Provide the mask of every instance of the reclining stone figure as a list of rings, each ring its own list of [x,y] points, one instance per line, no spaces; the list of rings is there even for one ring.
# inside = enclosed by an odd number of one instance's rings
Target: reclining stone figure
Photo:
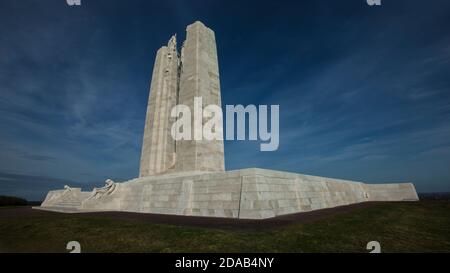
[[[108,179],[105,181],[106,185],[104,187],[100,188],[94,188],[92,194],[88,199],[88,200],[93,198],[98,199],[106,195],[109,195],[115,190],[116,186],[115,182],[113,180],[109,179]]]

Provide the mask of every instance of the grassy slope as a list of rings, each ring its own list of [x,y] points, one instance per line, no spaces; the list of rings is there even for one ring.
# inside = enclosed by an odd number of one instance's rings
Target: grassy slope
[[[63,214],[25,218],[21,217],[0,218],[0,252],[65,252],[66,242],[73,240],[80,241],[83,252],[366,252],[365,247],[368,242],[374,240],[379,241],[383,252],[450,252],[450,201],[427,201],[410,203],[386,203],[337,215],[305,224],[297,224],[264,231],[224,230],[153,224],[138,220],[109,219],[100,217],[84,217]]]

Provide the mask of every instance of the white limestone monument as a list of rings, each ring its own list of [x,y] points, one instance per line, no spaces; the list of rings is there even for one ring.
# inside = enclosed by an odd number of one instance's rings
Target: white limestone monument
[[[214,32],[199,21],[187,26],[187,34],[180,53],[178,52],[176,36],[172,36],[167,45],[160,48],[156,54],[150,90],[141,156],[139,177],[128,181],[117,183],[108,179],[104,187],[95,189],[91,192],[84,192],[79,188],[73,188],[66,186],[61,190],[50,191],[39,209],[63,212],[120,211],[180,215],[220,217],[250,219],[260,219],[369,201],[417,201],[418,197],[414,185],[410,183],[380,184],[372,184],[255,168],[230,171],[225,171],[224,162],[224,148],[222,140],[175,140],[171,133],[172,126],[177,120],[171,117],[171,111],[178,103],[194,108],[194,97],[201,97],[203,105],[221,105],[221,94],[217,52]]]

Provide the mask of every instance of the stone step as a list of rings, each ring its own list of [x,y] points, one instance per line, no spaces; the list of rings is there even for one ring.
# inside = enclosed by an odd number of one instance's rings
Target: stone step
[[[62,201],[64,202],[59,202],[54,204],[54,206],[63,207],[77,207],[81,206],[81,202],[76,202]]]
[[[74,213],[83,212],[79,210],[79,209],[71,207],[53,206],[50,206],[46,207],[33,207],[33,209],[45,210],[46,211],[62,212],[67,213]]]

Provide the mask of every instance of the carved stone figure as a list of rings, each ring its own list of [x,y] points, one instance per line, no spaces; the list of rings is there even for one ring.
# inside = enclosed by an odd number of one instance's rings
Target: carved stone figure
[[[94,199],[98,199],[104,196],[105,196],[109,195],[113,193],[116,187],[116,185],[113,180],[109,179],[108,178],[105,182],[106,184],[104,187],[100,188],[94,188],[94,189],[90,198],[89,196],[89,199],[96,198]]]

